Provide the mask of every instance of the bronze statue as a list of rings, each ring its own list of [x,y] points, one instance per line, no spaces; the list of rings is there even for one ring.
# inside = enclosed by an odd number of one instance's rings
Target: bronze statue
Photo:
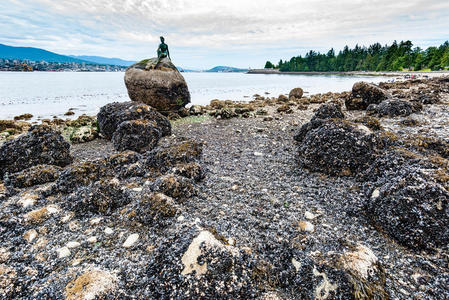
[[[169,59],[171,60],[169,52],[168,46],[164,41],[164,37],[161,36],[160,38],[161,42],[157,50],[158,60],[159,61],[168,56]]]

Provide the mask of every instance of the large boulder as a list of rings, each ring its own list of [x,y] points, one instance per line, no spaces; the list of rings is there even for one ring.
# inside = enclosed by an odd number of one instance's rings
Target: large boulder
[[[383,175],[372,187],[367,196],[368,200],[366,206],[367,214],[377,228],[381,229],[401,244],[414,249],[426,249],[436,247],[445,247],[449,242],[449,192],[432,177],[427,174],[429,170],[422,165],[404,163],[398,168],[387,168]],[[392,163],[375,163],[377,169],[383,169]]]
[[[161,132],[158,127],[156,122],[152,121],[144,120],[132,120],[130,121],[126,121],[121,123],[113,134],[112,141],[115,149],[119,151],[130,150],[138,152],[143,152],[151,150],[156,147],[157,143],[161,137]]]
[[[166,136],[171,135],[171,125],[169,120],[165,117],[151,108],[151,107],[145,104],[137,103],[130,101],[128,102],[115,102],[103,106],[97,116],[98,124],[100,131],[107,139],[111,139],[118,126],[123,122],[133,120],[147,120],[156,122],[157,125],[161,132],[162,136]]]
[[[171,111],[178,110],[186,105],[190,102],[190,94],[186,83],[183,77],[177,69],[167,57],[158,62],[157,58],[152,58],[137,63],[129,67],[125,74],[125,83],[131,100],[141,102],[149,105],[159,111]]]
[[[47,126],[32,126],[28,133],[13,140],[5,142],[0,148],[0,179],[7,173],[15,173],[36,165],[45,164],[60,166],[66,166],[72,162],[72,158],[70,154],[70,144],[64,140],[62,136]]]
[[[378,104],[384,100],[391,98],[391,95],[384,90],[377,86],[373,84],[365,82],[358,82],[353,85],[352,94],[347,97],[345,101],[346,108],[349,110],[364,110],[371,104]]]
[[[367,166],[376,155],[378,142],[377,139],[368,128],[362,125],[358,125],[339,119],[332,119],[326,120],[319,119],[303,124],[295,138],[299,145],[299,161],[305,167],[313,171],[322,172],[329,175],[337,175],[348,176],[353,175],[359,172]]]

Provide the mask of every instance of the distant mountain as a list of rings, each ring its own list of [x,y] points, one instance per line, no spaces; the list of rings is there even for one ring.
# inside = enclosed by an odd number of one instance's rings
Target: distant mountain
[[[16,59],[23,60],[27,59],[33,61],[41,61],[67,63],[75,62],[76,63],[86,63],[91,64],[91,62],[63,55],[57,54],[52,52],[37,48],[27,47],[16,47],[0,44],[0,58],[7,59]]]
[[[108,65],[129,66],[135,63],[137,62],[135,61],[129,61],[123,60],[119,58],[110,58],[98,56],[78,56],[70,55],[70,57],[82,60],[87,61],[98,64]]]
[[[233,67],[225,66],[217,66],[213,68],[205,71],[206,72],[245,72],[249,70],[247,69],[242,69]]]
[[[188,69],[181,67],[175,67],[177,68],[179,72],[201,72],[201,71],[193,69]]]

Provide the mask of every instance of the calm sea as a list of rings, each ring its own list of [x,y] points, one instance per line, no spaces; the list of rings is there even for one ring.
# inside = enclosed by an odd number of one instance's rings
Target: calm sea
[[[16,72],[0,72],[0,119],[11,119],[15,116],[25,113],[31,113],[36,118],[50,118],[54,116],[62,117],[64,113],[71,109],[76,113],[74,117],[84,113],[90,115],[96,114],[101,106],[114,101],[129,101],[123,78],[125,73],[32,72],[28,73]],[[385,77],[327,75],[294,75],[227,73],[182,73],[188,84],[192,99],[192,104],[207,104],[213,99],[250,101],[253,94],[276,96],[283,94],[287,94],[292,88],[299,87],[310,94],[329,92],[337,92],[350,90],[353,84],[358,81],[378,82],[390,79]]]

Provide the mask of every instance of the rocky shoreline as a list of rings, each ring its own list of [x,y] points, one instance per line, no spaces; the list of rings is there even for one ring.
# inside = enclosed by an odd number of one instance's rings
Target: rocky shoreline
[[[449,299],[448,233],[449,215],[449,77],[378,84],[356,84],[350,92],[304,96],[301,89],[294,89],[289,96],[269,97],[255,95],[250,103],[214,100],[207,106],[197,106],[168,113],[169,124],[142,104],[110,104],[98,118],[84,116],[75,121],[47,120],[44,126],[31,127],[24,121],[0,121],[0,134],[4,141],[0,148],[1,176],[0,189],[0,294],[7,299],[175,299]],[[153,138],[131,151],[129,145],[135,145],[143,129]],[[27,145],[28,154],[10,154],[16,145]]]

